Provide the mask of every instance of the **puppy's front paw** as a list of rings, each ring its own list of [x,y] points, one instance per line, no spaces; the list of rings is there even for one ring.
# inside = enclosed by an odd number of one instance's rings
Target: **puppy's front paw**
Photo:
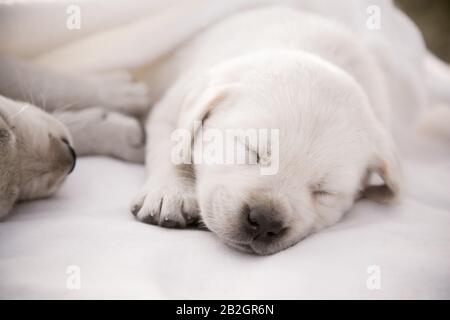
[[[145,223],[171,228],[183,228],[187,226],[195,224],[198,220],[199,216],[199,211],[197,202],[194,191],[189,187],[184,186],[182,182],[176,182],[171,185],[169,180],[164,182],[168,184],[155,184],[150,183],[145,186],[132,204],[131,211],[137,219]]]
[[[106,155],[127,161],[139,163],[144,163],[145,157],[145,145],[146,135],[139,121],[135,118],[120,113],[98,108],[92,108],[79,111],[69,111],[58,114],[58,118],[64,123],[72,134],[76,150],[79,155]]]
[[[147,87],[142,83],[134,82],[131,75],[125,71],[117,71],[95,76],[92,80],[97,89],[98,98],[102,107],[123,113],[135,115],[143,114],[147,111],[149,104]]]
[[[110,112],[104,114],[103,122],[98,124],[99,129],[103,125],[105,136],[113,142],[109,144],[110,149],[109,154],[114,157],[127,161],[138,163],[144,163],[145,157],[145,133],[138,120],[132,117],[118,113]],[[103,142],[106,147],[107,143]]]

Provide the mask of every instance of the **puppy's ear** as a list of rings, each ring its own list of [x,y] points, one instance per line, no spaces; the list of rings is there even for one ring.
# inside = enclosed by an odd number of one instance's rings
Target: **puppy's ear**
[[[204,76],[195,82],[184,98],[181,109],[178,121],[178,127],[193,130],[195,122],[199,121],[203,121],[212,110],[217,105],[226,98],[230,85],[222,83],[219,81],[214,81],[210,76]]]
[[[388,203],[397,199],[401,193],[403,176],[401,167],[394,142],[392,137],[385,129],[380,127],[377,131],[374,137],[374,154],[369,165],[367,177],[364,183],[365,187],[362,192],[362,196],[382,203]],[[377,174],[382,180],[382,184],[375,184],[369,185],[370,178],[373,174]]]

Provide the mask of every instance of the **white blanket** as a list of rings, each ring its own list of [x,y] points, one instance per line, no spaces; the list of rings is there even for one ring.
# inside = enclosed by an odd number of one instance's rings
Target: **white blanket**
[[[192,230],[168,230],[136,222],[128,210],[129,202],[144,181],[144,167],[102,158],[81,159],[76,170],[56,196],[50,199],[21,204],[9,218],[0,223],[0,298],[264,298],[271,299],[288,298],[450,298],[450,149],[448,144],[428,141],[412,134],[401,140],[407,190],[401,204],[386,206],[364,201],[357,204],[339,224],[310,237],[290,249],[269,257],[258,257],[238,252],[225,246],[211,232]],[[53,24],[64,23],[66,3],[56,5],[52,2],[0,8],[0,41],[3,51],[30,57],[41,63],[74,70],[99,70],[132,66],[141,62],[145,55],[155,58],[218,17],[245,7],[243,1],[233,0],[227,6],[207,5],[205,1],[182,1],[191,4],[184,7],[173,1],[146,1],[130,0],[126,10],[118,10],[116,0],[81,1],[86,14],[85,29],[72,33]],[[170,37],[162,37],[160,28],[154,28],[158,41],[142,43],[143,53],[119,56],[112,54],[99,60],[105,49],[125,50],[120,41],[98,43],[98,39],[107,39],[110,28],[136,28],[136,20],[151,12],[156,20],[143,19],[147,23],[167,25],[175,16],[163,15],[175,8],[185,13]],[[422,54],[420,37],[413,32],[401,33],[412,26],[407,22],[400,22],[386,9],[383,27],[393,24],[404,42],[391,43],[407,62]],[[316,6],[316,1],[291,1],[301,4],[351,25],[361,24],[366,18],[365,9],[352,11],[342,6],[336,12],[327,0]],[[42,31],[29,38],[29,31],[36,27],[36,20],[43,15],[43,7],[50,18],[41,20]],[[78,53],[90,46],[97,41],[99,51],[84,51],[83,56],[76,59]],[[364,8],[369,2],[353,1],[350,6]],[[198,8],[203,6],[213,10],[199,16]],[[369,41],[378,37],[361,27],[361,32],[367,32]],[[95,19],[88,13],[95,4],[97,9]],[[384,32],[383,37],[400,37],[394,32]]]
[[[448,194],[450,187],[450,164],[447,157],[422,160],[410,159],[405,164],[408,192],[400,205],[384,206],[368,202],[358,203],[342,222],[309,238],[287,250],[272,256],[260,257],[238,252],[225,246],[211,232],[192,230],[169,230],[136,222],[128,210],[129,201],[144,181],[144,169],[138,166],[100,158],[84,159],[59,193],[52,199],[20,205],[11,217],[0,224],[0,298],[177,298],[181,299],[242,298],[292,299],[297,298],[450,298],[450,200]],[[80,290],[69,290],[73,275],[69,266],[80,267]],[[378,271],[370,266],[380,267],[380,289],[376,289]]]

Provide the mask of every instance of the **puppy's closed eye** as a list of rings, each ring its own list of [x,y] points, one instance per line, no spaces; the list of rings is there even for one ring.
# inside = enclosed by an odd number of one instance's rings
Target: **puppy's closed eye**
[[[250,155],[249,160],[250,158],[249,164],[256,164],[262,166],[270,166],[271,164],[271,155],[270,153],[266,154],[262,154],[259,152],[247,146],[246,145],[247,154],[249,154]]]
[[[249,164],[255,164],[263,166],[269,166],[271,165],[272,157],[271,152],[268,150],[259,150],[258,147],[255,147],[247,142],[245,144],[244,142],[246,152],[249,156],[250,162],[249,160]]]
[[[328,196],[332,196],[333,194],[334,193],[323,190],[316,190],[312,192],[313,196],[317,198],[322,197]]]
[[[249,164],[258,164],[258,166],[261,162],[261,158],[258,152],[252,148],[247,144],[246,147],[247,152],[249,155],[249,160],[250,158]]]
[[[316,202],[323,205],[331,205],[330,201],[331,202],[335,200],[339,194],[337,192],[326,189],[323,186],[323,184],[320,184],[310,187],[311,195],[312,199]]]
[[[254,165],[260,164],[261,158],[257,150],[257,146],[256,149],[250,142],[248,138],[239,137],[238,136],[236,141],[238,144],[238,152],[244,152],[245,158],[245,164]]]

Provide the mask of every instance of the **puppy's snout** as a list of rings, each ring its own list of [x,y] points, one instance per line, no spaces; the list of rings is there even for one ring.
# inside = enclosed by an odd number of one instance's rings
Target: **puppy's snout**
[[[271,208],[264,206],[258,205],[247,210],[247,232],[252,236],[254,240],[265,241],[271,241],[280,236],[285,230],[283,222],[279,216],[278,212]]]
[[[70,168],[68,174],[72,173],[74,170],[76,165],[77,157],[76,153],[74,149],[70,144],[67,139],[62,139],[63,143],[66,145],[69,150],[70,155],[72,160],[72,163]]]

